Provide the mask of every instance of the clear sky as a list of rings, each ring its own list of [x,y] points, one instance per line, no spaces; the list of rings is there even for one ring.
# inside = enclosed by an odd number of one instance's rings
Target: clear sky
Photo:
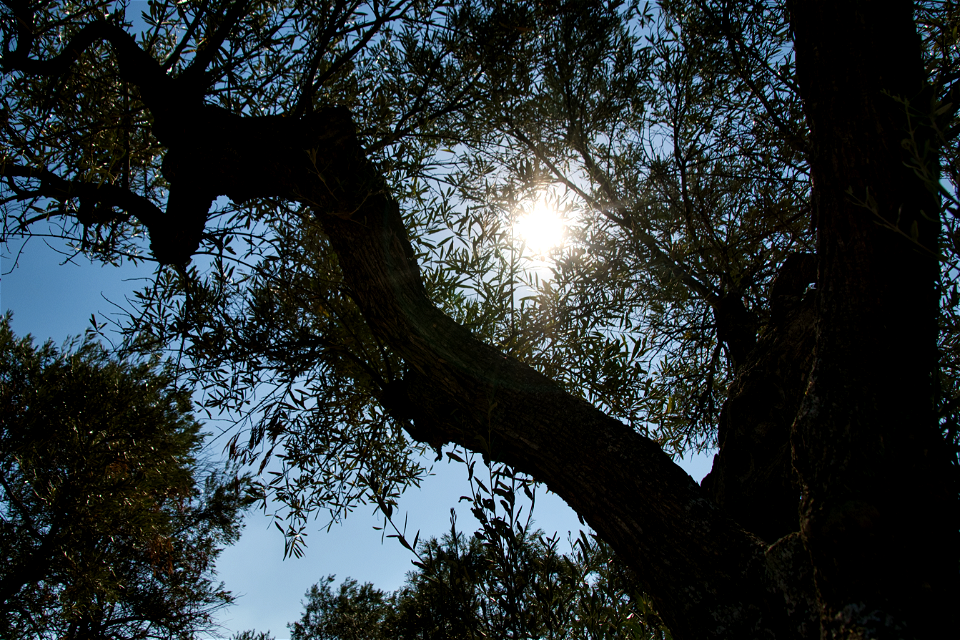
[[[372,528],[379,523],[368,506],[351,514],[343,525],[335,525],[329,533],[322,530],[320,521],[308,536],[308,550],[303,558],[283,560],[283,540],[270,519],[259,512],[249,513],[241,542],[226,551],[218,564],[219,577],[233,593],[241,595],[238,604],[220,615],[225,635],[247,629],[271,632],[278,640],[289,637],[286,624],[300,618],[302,597],[308,588],[322,577],[332,573],[341,578],[349,576],[388,591],[401,586],[413,556],[391,538],[381,544],[381,533]],[[65,258],[37,239],[33,239],[20,254],[16,270],[10,246],[2,254],[0,285],[0,307],[14,312],[12,327],[18,335],[32,334],[37,341],[52,339],[59,344],[69,336],[82,334],[90,325],[90,317],[120,313],[117,306],[149,279],[153,270],[149,264],[140,268],[100,266],[80,257],[73,263],[61,264]],[[420,491],[409,490],[400,501],[400,512],[407,511],[410,537],[419,529],[422,538],[440,535],[449,529],[449,508],[457,506],[458,497],[468,492],[465,469],[459,464],[439,463]],[[556,496],[540,494],[534,516],[538,526],[549,533],[559,531],[562,540],[581,527],[575,514]],[[697,481],[709,470],[710,457],[702,456],[682,465]],[[464,504],[458,510],[458,529],[473,532],[475,522]],[[220,445],[213,445],[210,455],[220,455]]]

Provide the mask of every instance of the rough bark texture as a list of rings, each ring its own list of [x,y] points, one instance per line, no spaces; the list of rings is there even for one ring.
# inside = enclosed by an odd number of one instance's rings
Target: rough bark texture
[[[733,522],[655,443],[561,389],[543,375],[489,347],[437,310],[427,297],[398,206],[359,143],[348,111],[334,108],[300,120],[280,118],[241,118],[208,106],[186,111],[193,120],[173,127],[160,118],[158,137],[170,146],[162,169],[172,188],[165,215],[149,228],[155,254],[176,265],[195,250],[209,201],[221,193],[239,201],[261,196],[288,198],[314,206],[338,256],[345,281],[375,335],[403,358],[409,373],[382,398],[391,411],[412,421],[411,434],[437,447],[450,441],[506,462],[535,477],[563,498],[635,569],[676,638],[792,637],[788,602],[766,560],[764,545]]]
[[[948,465],[935,418],[938,201],[907,164],[911,159],[901,143],[910,136],[906,107],[894,97],[910,101],[914,109],[930,113],[930,97],[924,94],[924,77],[910,3],[825,2],[817,1],[790,2],[799,83],[811,132],[813,196],[818,237],[818,320],[814,372],[792,436],[794,462],[802,485],[801,530],[813,562],[825,637],[930,637],[956,628],[957,564],[957,504],[946,475]],[[933,142],[923,129],[922,117],[912,122],[919,143]]]
[[[365,155],[346,111],[333,109],[304,120],[240,118],[205,107],[202,124],[175,136],[163,133],[171,146],[164,170],[174,192],[186,195],[169,201],[165,218],[172,223],[197,218],[205,200],[221,193],[240,200],[261,195],[291,198],[314,206],[340,260],[343,276],[373,332],[403,358],[409,371],[403,381],[390,389],[386,404],[413,422],[412,434],[436,446],[450,441],[509,463],[537,478],[563,498],[635,569],[676,638],[787,637],[795,636],[786,599],[766,558],[764,545],[733,522],[657,445],[578,398],[564,392],[550,380],[478,340],[435,308],[427,298],[397,204],[387,193],[383,181]],[[195,240],[164,236],[165,223],[150,231],[154,246],[170,241],[170,255],[189,250]],[[195,184],[197,174],[205,178],[202,185]]]
[[[811,368],[816,323],[815,292],[804,294],[808,284],[815,280],[815,257],[798,254],[789,258],[780,270],[771,292],[772,322],[738,372],[720,414],[718,428],[718,449],[712,470],[700,484],[725,511],[745,529],[769,544],[799,529],[799,485],[792,467],[790,443],[790,428],[802,400]]]
[[[768,574],[780,591],[786,604],[789,627],[797,638],[820,638],[820,623],[812,567],[809,556],[799,532],[795,532],[780,539],[766,550]]]

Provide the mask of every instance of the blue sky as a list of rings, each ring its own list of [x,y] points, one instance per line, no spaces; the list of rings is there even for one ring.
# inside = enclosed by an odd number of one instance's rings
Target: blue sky
[[[288,637],[286,624],[300,618],[303,593],[323,576],[331,573],[371,583],[382,589],[398,588],[411,568],[411,554],[390,538],[381,544],[381,533],[372,528],[380,524],[368,506],[351,514],[342,525],[335,525],[329,533],[322,530],[322,522],[309,532],[307,552],[303,558],[283,560],[283,540],[270,519],[259,512],[249,513],[241,542],[226,551],[218,564],[219,576],[231,591],[241,596],[237,605],[224,612],[220,618],[226,636],[245,629],[269,631],[279,640]],[[3,311],[13,310],[13,330],[19,335],[32,334],[37,341],[51,339],[60,344],[69,336],[82,334],[90,325],[91,313],[101,318],[121,312],[116,307],[151,277],[153,265],[115,267],[92,264],[81,256],[72,263],[62,264],[65,258],[36,237],[25,246],[14,269],[14,246],[4,249],[1,262],[0,300]],[[411,537],[419,528],[422,537],[438,536],[449,529],[449,511],[469,489],[462,465],[439,463],[420,491],[410,490],[400,501],[400,513],[407,512]],[[556,496],[540,494],[535,512],[537,525],[549,533],[559,531],[561,539],[581,528],[575,514]],[[709,470],[710,457],[703,456],[682,464],[697,481]],[[476,525],[465,506],[458,508],[458,529],[471,532]],[[218,444],[209,453],[215,457],[221,452]]]

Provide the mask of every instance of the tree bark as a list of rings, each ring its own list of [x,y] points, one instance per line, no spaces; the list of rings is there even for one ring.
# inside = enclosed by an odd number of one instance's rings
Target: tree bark
[[[700,484],[725,511],[744,528],[769,544],[799,530],[799,485],[791,461],[790,429],[804,395],[812,366],[816,319],[816,292],[805,293],[808,284],[814,282],[816,273],[815,256],[808,254],[794,254],[786,261],[773,284],[770,298],[771,322],[731,384],[718,421],[718,451],[711,471]]]
[[[926,184],[909,165],[913,160],[904,142],[913,138],[930,163],[936,162],[935,142],[923,118],[932,112],[931,96],[926,92],[919,39],[912,18],[912,2],[902,1],[878,6],[864,2],[792,1],[789,6],[795,38],[798,79],[813,143],[810,159],[818,243],[818,319],[814,368],[807,394],[792,431],[793,460],[802,484],[801,531],[813,562],[824,637],[931,637],[957,627],[957,501],[947,476],[949,465],[936,420],[939,205],[935,185]]]
[[[793,604],[798,598],[781,589],[796,568],[796,554],[768,554],[765,545],[726,516],[704,491],[653,442],[569,393],[541,374],[491,348],[442,313],[428,299],[398,205],[357,139],[349,112],[333,108],[300,120],[281,118],[240,118],[214,108],[206,108],[174,139],[163,167],[172,192],[186,195],[168,200],[166,216],[150,229],[155,252],[162,246],[166,256],[184,256],[195,250],[198,237],[166,232],[171,225],[192,229],[206,214],[202,204],[220,193],[239,201],[266,195],[300,201],[314,207],[338,257],[344,280],[376,337],[402,357],[408,370],[402,380],[390,385],[382,401],[394,415],[411,422],[410,433],[438,448],[449,441],[509,464],[539,480],[564,499],[634,569],[676,638],[799,637],[810,627],[808,610]]]

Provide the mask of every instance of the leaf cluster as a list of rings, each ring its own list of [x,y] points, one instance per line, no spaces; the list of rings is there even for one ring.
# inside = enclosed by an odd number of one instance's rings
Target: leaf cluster
[[[405,586],[388,593],[348,578],[334,591],[335,576],[328,576],[308,591],[301,619],[288,625],[294,640],[402,639],[535,638],[599,640],[614,639],[661,639],[670,637],[642,595],[631,588],[629,574],[603,542],[585,534],[575,542],[571,554],[558,553],[556,539],[544,539],[539,531],[514,541],[515,565],[503,568],[479,536],[465,536],[453,527],[441,538],[425,540],[418,549],[423,561],[408,577]],[[520,585],[520,591],[510,595],[502,591],[504,576]]]
[[[3,637],[13,638],[105,638],[188,637],[214,626],[213,614],[234,599],[214,578],[214,563],[222,548],[239,538],[242,511],[250,504],[249,480],[215,468],[205,472],[198,457],[203,438],[199,424],[192,418],[190,394],[176,385],[173,373],[150,360],[138,363],[114,359],[93,341],[74,342],[61,352],[50,343],[35,348],[30,337],[19,339],[11,333],[8,315],[0,324],[0,534]]]

